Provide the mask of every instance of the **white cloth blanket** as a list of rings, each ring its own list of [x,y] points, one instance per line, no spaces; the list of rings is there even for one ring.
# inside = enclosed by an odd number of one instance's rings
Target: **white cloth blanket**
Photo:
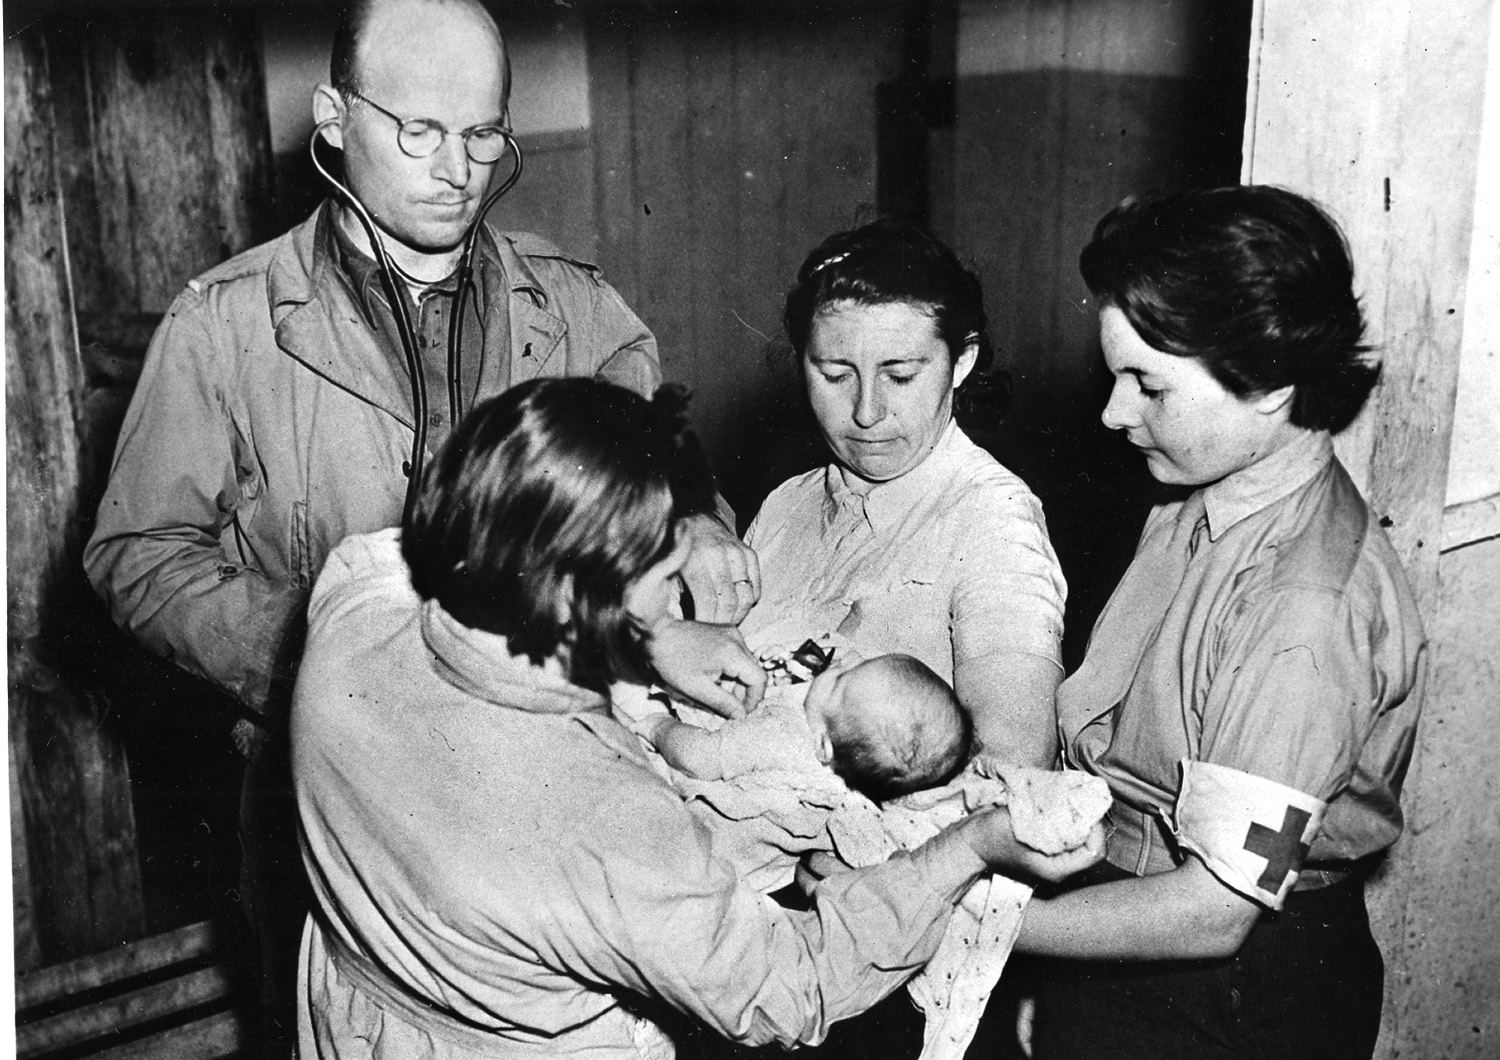
[[[729,780],[698,780],[669,767],[643,738],[651,764],[688,802],[701,801],[729,823],[717,848],[732,861],[741,861],[746,880],[769,893],[790,881],[797,857],[812,849],[830,849],[854,868],[883,862],[898,850],[912,850],[967,814],[990,806],[1009,805],[1018,839],[1050,854],[1079,845],[1110,805],[1109,789],[1102,779],[1081,773],[1001,766],[1002,779],[985,776],[970,768],[949,784],[878,804],[851,789],[829,769],[815,774],[770,770],[748,773]],[[959,903],[932,960],[906,986],[926,1018],[921,1060],[962,1060],[1014,945],[1032,887],[994,873],[975,882]],[[668,708],[660,701],[649,701],[642,690],[615,689],[615,708],[632,721]],[[713,729],[723,720],[675,701],[671,708],[681,719]],[[797,694],[790,689],[772,689],[771,694]]]

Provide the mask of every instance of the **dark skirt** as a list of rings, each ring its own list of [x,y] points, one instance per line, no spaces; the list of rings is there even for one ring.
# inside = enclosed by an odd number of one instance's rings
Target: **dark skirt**
[[[1111,1060],[1193,1058],[1254,1058],[1258,1060],[1368,1060],[1374,1051],[1382,1004],[1384,965],[1369,928],[1361,876],[1328,887],[1291,893],[1281,913],[1263,913],[1239,952],[1227,960],[1152,962],[1047,960],[1041,963],[1033,1041],[1035,1060],[1107,1057]],[[1129,876],[1106,863],[1089,873],[1091,884]]]

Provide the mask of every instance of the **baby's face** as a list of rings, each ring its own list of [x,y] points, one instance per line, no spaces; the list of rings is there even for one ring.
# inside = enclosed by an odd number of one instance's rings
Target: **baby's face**
[[[832,664],[811,681],[804,705],[808,723],[816,739],[819,759],[826,763],[832,760],[832,746],[829,734],[829,726],[845,715],[866,715],[893,702],[893,689],[877,658],[870,658],[852,649],[840,648]]]

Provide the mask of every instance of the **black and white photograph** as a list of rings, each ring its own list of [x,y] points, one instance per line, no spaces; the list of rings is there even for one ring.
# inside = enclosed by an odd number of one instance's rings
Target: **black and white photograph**
[[[6,541],[11,974],[0,1052],[24,1060],[969,1060],[1486,1060],[1500,1055],[1500,82],[1496,0],[4,0]]]

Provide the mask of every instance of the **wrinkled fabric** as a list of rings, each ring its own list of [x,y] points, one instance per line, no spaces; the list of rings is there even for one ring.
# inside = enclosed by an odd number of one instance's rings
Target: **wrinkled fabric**
[[[413,431],[411,398],[406,373],[336,264],[327,205],[286,235],[238,256],[187,284],[155,335],[120,435],[107,488],[84,559],[87,574],[117,623],[159,654],[218,685],[258,716],[284,706],[299,655],[307,595],[327,554],[344,536],[397,524],[404,501]],[[661,380],[654,338],[594,268],[571,260],[535,236],[485,231],[484,270],[499,286],[486,314],[476,395],[486,397],[536,376],[599,376],[649,396]]]
[[[412,590],[394,530],[350,539],[332,553],[312,598],[307,649],[292,712],[292,752],[306,863],[319,901],[301,962],[300,1040],[304,1058],[526,1056],[639,1056],[638,1016],[663,1003],[689,1015],[723,1036],[752,1044],[820,1041],[832,1021],[856,1014],[903,983],[933,955],[957,900],[979,871],[978,859],[960,842],[941,842],[821,884],[812,912],[788,912],[739,882],[733,866],[715,854],[710,836],[647,764],[636,737],[611,717],[605,699],[569,685],[557,672],[511,657],[502,638],[462,628]],[[362,968],[379,986],[361,985]]]
[[[745,538],[760,556],[762,596],[740,627],[748,639],[786,638],[796,629],[833,630],[876,652],[900,652],[917,657],[951,685],[956,665],[967,660],[1012,655],[1040,656],[1059,666],[1065,584],[1047,536],[1041,505],[1025,485],[950,423],[929,456],[909,472],[860,496],[847,488],[837,464],[789,479],[768,496]]]

